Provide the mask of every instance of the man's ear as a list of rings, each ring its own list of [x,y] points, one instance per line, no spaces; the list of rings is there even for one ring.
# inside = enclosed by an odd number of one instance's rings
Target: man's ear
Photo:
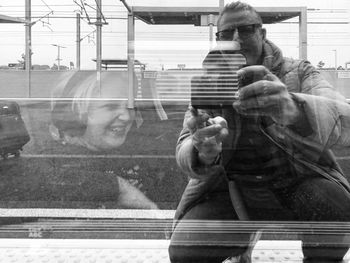
[[[263,40],[267,39],[266,38],[266,29],[265,28],[261,28],[261,32]]]

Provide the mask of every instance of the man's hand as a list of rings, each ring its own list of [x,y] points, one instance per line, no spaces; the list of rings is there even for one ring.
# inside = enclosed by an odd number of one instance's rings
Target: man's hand
[[[240,113],[246,115],[269,116],[278,124],[286,125],[293,124],[300,114],[297,106],[288,91],[286,86],[280,81],[278,77],[273,74],[264,66],[248,66],[238,71],[239,78],[250,79],[254,82],[240,88],[239,93],[239,99],[233,103],[233,107]]]
[[[192,138],[193,146],[197,149],[199,161],[206,165],[209,165],[213,163],[222,150],[222,142],[228,134],[227,123],[225,119],[221,117],[209,118],[209,115],[205,113],[197,112],[193,108],[192,113],[192,117],[187,120],[187,126],[192,134]]]

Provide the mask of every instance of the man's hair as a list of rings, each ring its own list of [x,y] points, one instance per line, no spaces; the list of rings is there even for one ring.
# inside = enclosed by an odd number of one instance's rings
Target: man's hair
[[[257,19],[258,19],[260,24],[262,24],[262,19],[258,12],[250,5],[246,3],[238,1],[235,1],[225,5],[224,7],[221,11],[218,18],[218,19],[217,23],[218,25],[223,15],[228,12],[244,11],[248,11],[256,15]]]

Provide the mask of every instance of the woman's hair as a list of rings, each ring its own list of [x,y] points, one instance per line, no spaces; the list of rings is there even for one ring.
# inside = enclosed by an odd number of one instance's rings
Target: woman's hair
[[[53,97],[51,114],[52,124],[57,128],[58,132],[57,136],[62,138],[64,134],[73,137],[81,136],[86,132],[88,112],[91,102],[96,99],[100,98],[102,99],[99,88],[96,72],[90,71],[77,71],[70,77],[68,81],[64,80],[65,84],[60,84],[53,93]],[[128,77],[127,72],[117,71],[112,71],[108,72],[102,72],[101,77],[101,89],[105,85],[110,85],[111,82],[115,88],[127,89]],[[138,81],[135,75],[134,84],[134,94],[137,94],[138,86]],[[103,82],[111,81],[107,84]],[[60,95],[56,93],[61,93]]]
[[[219,22],[224,14],[228,12],[233,12],[242,11],[248,11],[256,15],[257,19],[261,22],[259,23],[262,24],[262,19],[261,17],[255,9],[250,5],[246,3],[238,1],[234,1],[224,6],[224,7],[219,14],[217,24],[219,24]]]

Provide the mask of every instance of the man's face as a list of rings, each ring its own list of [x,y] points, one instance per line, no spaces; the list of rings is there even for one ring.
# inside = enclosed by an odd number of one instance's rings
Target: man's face
[[[228,42],[237,41],[240,45],[241,51],[246,57],[247,61],[247,65],[255,65],[260,63],[260,59],[262,54],[263,47],[263,43],[265,38],[265,30],[261,28],[259,20],[254,13],[244,10],[238,11],[228,11],[224,13],[222,17],[217,26],[218,31],[217,36],[217,41],[224,41]]]

